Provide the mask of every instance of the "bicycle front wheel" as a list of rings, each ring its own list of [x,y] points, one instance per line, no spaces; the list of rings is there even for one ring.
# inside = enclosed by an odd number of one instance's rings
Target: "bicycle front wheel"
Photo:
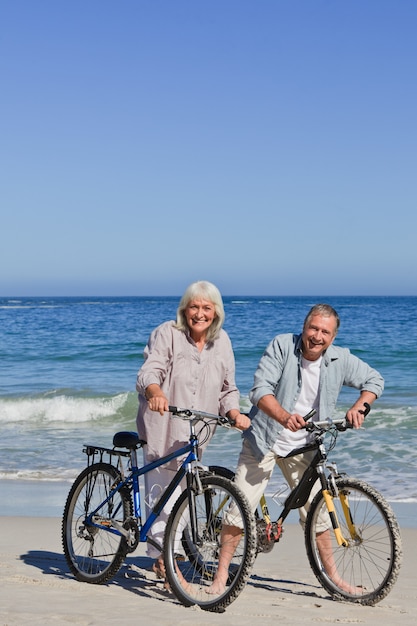
[[[180,601],[186,606],[199,605],[202,609],[221,612],[236,598],[244,587],[249,576],[256,554],[256,530],[253,516],[245,496],[231,481],[219,476],[201,476],[202,491],[190,493],[186,491],[180,496],[171,513],[166,528],[164,546],[164,558],[167,577],[172,590]],[[215,592],[211,586],[219,564],[221,532],[224,524],[241,529],[235,536],[226,584]],[[223,549],[227,549],[223,538]]]
[[[112,534],[111,529],[122,527],[128,517],[132,515],[132,505],[130,494],[125,490],[118,491],[108,500],[110,492],[120,480],[120,474],[114,466],[104,463],[97,463],[86,468],[76,479],[69,493],[65,507],[62,525],[62,538],[64,553],[70,570],[79,581],[99,584],[108,581],[120,568],[128,551],[126,540],[119,534]],[[88,522],[88,515],[96,509],[94,520],[100,527]]]
[[[318,520],[329,519],[327,508],[321,491],[317,494],[312,503],[306,520],[305,539],[308,558],[313,571],[320,583],[334,598],[365,605],[374,605],[385,597],[390,591],[398,576],[401,564],[402,554],[400,531],[393,511],[382,495],[364,481],[347,478],[340,478],[336,482],[339,493],[338,497],[332,499],[342,536],[346,545],[339,545],[329,520],[329,530],[321,533],[317,533]]]

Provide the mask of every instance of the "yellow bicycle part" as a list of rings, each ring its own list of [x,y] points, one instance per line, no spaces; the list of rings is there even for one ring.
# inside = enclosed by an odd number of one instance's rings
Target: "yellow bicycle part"
[[[347,540],[343,536],[339,524],[333,501],[333,497],[328,490],[323,490],[323,496],[328,510],[332,525],[333,529],[338,545],[345,547],[349,545]]]

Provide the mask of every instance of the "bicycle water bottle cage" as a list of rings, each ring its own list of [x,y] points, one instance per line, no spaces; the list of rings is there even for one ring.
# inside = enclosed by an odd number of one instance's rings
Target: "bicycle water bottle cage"
[[[126,448],[130,450],[136,449],[137,447],[141,447],[147,443],[143,440],[140,440],[138,434],[135,432],[126,431],[122,431],[116,433],[113,438],[113,446],[120,448]]]

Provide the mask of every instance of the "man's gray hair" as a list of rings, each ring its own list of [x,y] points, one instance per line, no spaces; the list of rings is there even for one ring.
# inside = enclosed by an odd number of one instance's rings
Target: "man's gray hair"
[[[338,314],[334,308],[330,304],[320,303],[313,306],[310,310],[305,319],[304,324],[304,328],[307,326],[310,320],[314,316],[319,315],[325,317],[334,317],[336,321],[336,334],[338,330],[340,325],[340,319]]]

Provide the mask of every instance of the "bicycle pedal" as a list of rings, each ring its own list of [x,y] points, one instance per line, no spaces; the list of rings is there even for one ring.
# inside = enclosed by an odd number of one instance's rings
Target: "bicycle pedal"
[[[276,530],[277,528],[274,538],[275,542],[278,542],[282,536],[284,529],[282,525],[278,525],[277,523]]]
[[[271,523],[267,525],[266,530],[266,535],[269,542],[278,542],[281,537],[283,532],[283,527],[279,524],[275,523]]]

